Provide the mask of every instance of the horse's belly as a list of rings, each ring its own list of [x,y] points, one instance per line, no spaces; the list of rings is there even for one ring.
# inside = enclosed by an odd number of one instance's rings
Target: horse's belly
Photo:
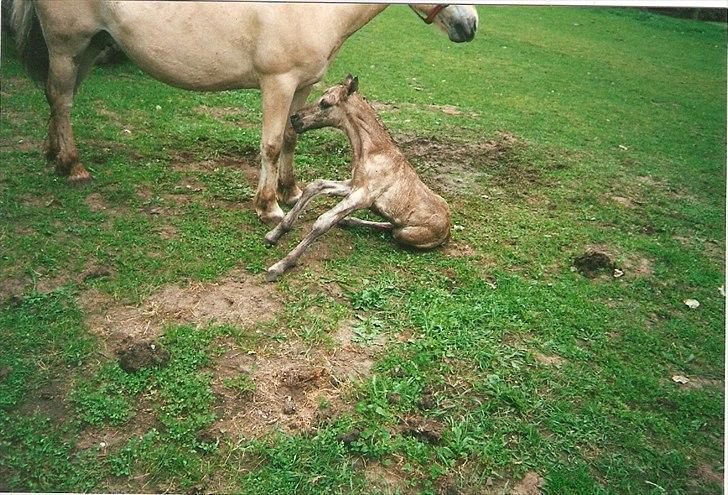
[[[174,3],[172,8],[166,3],[129,2],[129,4],[118,3],[108,11],[107,30],[130,58],[146,72],[165,83],[186,89],[203,90],[219,90],[258,87],[260,81],[253,62],[255,29],[244,21],[249,17],[246,9],[234,4],[228,9],[197,3]]]
[[[151,46],[146,49],[137,45],[131,50],[122,45],[122,48],[140,68],[162,82],[178,87],[192,90],[209,91],[259,87],[259,79],[250,61],[241,59],[232,61],[222,59],[215,53],[196,52],[194,57],[182,57],[177,53],[169,56],[168,47],[160,46]]]

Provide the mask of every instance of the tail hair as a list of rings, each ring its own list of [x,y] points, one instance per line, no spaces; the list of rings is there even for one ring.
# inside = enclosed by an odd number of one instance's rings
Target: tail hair
[[[18,54],[32,80],[41,85],[45,85],[47,80],[49,68],[49,57],[46,42],[32,0],[2,0],[12,2],[12,25],[15,35]]]

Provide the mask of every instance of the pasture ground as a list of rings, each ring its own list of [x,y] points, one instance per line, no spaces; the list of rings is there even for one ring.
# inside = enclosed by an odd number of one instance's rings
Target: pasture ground
[[[96,69],[80,90],[74,111],[76,137],[94,182],[71,188],[44,163],[41,150],[47,113],[44,96],[28,81],[7,42],[3,44],[0,140],[0,489],[39,491],[154,491],[276,493],[574,493],[719,493],[723,475],[724,309],[726,98],[726,25],[669,18],[629,9],[481,8],[481,28],[474,43],[454,46],[402,7],[392,7],[346,43],[322,88],[352,72],[426,182],[448,199],[458,227],[449,246],[426,254],[399,249],[386,234],[344,228],[324,236],[298,267],[275,284],[263,283],[263,270],[283,255],[331,201],[321,201],[279,246],[267,249],[250,201],[255,185],[260,122],[259,93],[252,91],[201,94],[173,89],[151,80],[130,64]],[[343,135],[323,130],[302,137],[296,161],[299,180],[346,177],[349,151]],[[572,268],[577,257],[603,252],[612,264],[588,278]],[[691,310],[683,300],[696,298],[701,306]]]

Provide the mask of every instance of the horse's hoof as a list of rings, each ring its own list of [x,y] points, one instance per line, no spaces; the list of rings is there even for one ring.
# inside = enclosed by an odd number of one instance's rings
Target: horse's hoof
[[[256,213],[261,221],[268,225],[274,226],[281,222],[284,217],[284,213],[282,209],[275,203],[275,208],[270,208],[270,209],[261,211],[260,209],[256,209]]]
[[[82,184],[90,181],[92,178],[91,174],[80,164],[74,164],[70,169],[67,179],[68,182],[72,184]]]
[[[285,204],[289,206],[294,206],[298,202],[302,195],[302,190],[296,184],[292,187],[284,190],[279,190],[278,195],[279,200]]]

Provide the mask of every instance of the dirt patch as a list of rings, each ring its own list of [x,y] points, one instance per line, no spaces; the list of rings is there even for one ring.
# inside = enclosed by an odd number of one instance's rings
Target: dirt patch
[[[169,352],[158,343],[151,341],[135,341],[127,338],[116,351],[120,366],[126,373],[133,373],[143,368],[155,366],[164,366],[169,360],[170,356]]]
[[[113,276],[115,271],[111,268],[107,266],[102,265],[90,264],[85,268],[80,277],[80,281],[87,282],[91,280]]]
[[[541,170],[535,168],[519,158],[518,153],[526,144],[509,132],[500,132],[492,139],[480,141],[457,141],[438,136],[427,137],[406,135],[396,138],[403,152],[434,188],[443,193],[476,193],[481,182],[486,182],[491,185],[507,187],[525,191],[529,190],[540,181]]]
[[[544,482],[543,478],[536,472],[530,471],[525,474],[524,478],[514,485],[513,489],[510,491],[510,495],[541,495],[541,487],[543,486]]]
[[[717,471],[713,469],[710,465],[704,463],[698,466],[696,470],[696,476],[698,480],[705,482],[711,483],[716,485],[723,486],[723,481],[724,477],[722,471]]]
[[[29,276],[19,276],[15,277],[11,276],[3,278],[0,284],[0,303],[16,306],[22,302],[21,296],[27,289],[30,284]]]
[[[155,412],[147,397],[141,397],[136,414],[127,421],[123,426],[117,427],[106,427],[102,428],[94,427],[88,427],[81,431],[75,438],[75,448],[80,451],[95,448],[99,448],[99,456],[104,457],[109,453],[126,444],[133,438],[142,436],[152,428],[158,425],[156,418]]]
[[[470,257],[476,255],[475,250],[469,245],[465,243],[457,242],[451,239],[442,249],[442,253],[448,256],[453,257]]]
[[[42,141],[38,141],[30,138],[23,138],[17,137],[12,140],[7,140],[0,144],[0,149],[4,149],[16,151],[26,152],[39,151],[43,150],[43,145]]]
[[[343,322],[334,336],[337,345],[330,349],[305,347],[299,342],[288,343],[277,349],[256,351],[241,351],[233,346],[218,359],[213,378],[213,389],[220,402],[217,409],[219,420],[209,429],[214,433],[260,437],[275,429],[290,433],[295,432],[307,432],[352,407],[344,402],[344,397],[351,389],[352,383],[365,378],[370,372],[373,361],[373,349],[352,344],[348,330],[349,322]],[[249,385],[244,393],[232,385],[241,378]]]
[[[688,376],[686,383],[672,381],[682,388],[691,389],[713,388],[719,390],[724,390],[724,384],[723,380],[717,379],[713,379],[705,378],[697,376]]]
[[[414,493],[418,493],[418,491],[407,486],[407,480],[412,478],[400,468],[394,465],[390,466],[385,466],[379,462],[374,461],[366,464],[363,469],[364,475],[368,485],[372,492],[409,494]]]
[[[176,239],[179,235],[179,229],[173,225],[165,224],[154,229],[161,239],[167,240]]]
[[[423,442],[433,444],[437,444],[441,441],[444,430],[444,425],[437,421],[416,416],[409,416],[402,418],[402,423],[400,427],[400,433],[405,436],[411,436]]]
[[[555,355],[546,355],[537,351],[530,351],[534,358],[537,362],[549,366],[554,366],[558,367],[562,365],[565,361],[562,357]]]
[[[601,274],[612,274],[615,267],[614,263],[608,254],[602,251],[591,250],[577,257],[573,261],[573,267],[582,275],[591,279],[596,277]]]
[[[138,306],[122,306],[114,304],[113,299],[94,290],[87,291],[79,301],[88,315],[86,320],[90,329],[116,346],[123,345],[124,339],[129,337],[134,341],[144,341],[153,340],[160,335],[164,326],[173,323],[202,325],[213,322],[244,326],[272,318],[281,308],[280,297],[273,285],[267,284],[258,278],[238,269],[217,282],[194,283],[184,286],[169,286],[152,295]]]
[[[725,260],[725,243],[711,239],[703,239],[695,237],[689,237],[678,235],[676,235],[671,238],[680,243],[683,247],[694,250],[699,250],[709,258],[722,264]]]
[[[437,112],[452,116],[466,115],[469,117],[478,117],[479,114],[472,112],[467,112],[453,105],[443,104],[445,105],[431,104],[401,103],[395,104],[378,101],[371,101],[370,103],[376,112],[381,113],[396,113],[403,109],[411,110]]]
[[[55,207],[63,207],[61,201],[52,194],[36,195],[23,194],[19,197],[19,201],[23,206],[30,207],[40,208]]]
[[[85,204],[89,207],[90,211],[96,213],[107,209],[107,205],[106,201],[100,193],[96,192],[88,195],[85,199]]]
[[[652,262],[645,258],[637,256],[629,257],[625,260],[623,268],[625,275],[630,276],[645,277],[649,277],[653,275]]]
[[[635,207],[635,203],[632,199],[620,196],[613,196],[612,195],[611,200],[618,204],[622,206],[630,209]]]
[[[46,382],[38,389],[28,394],[26,399],[17,409],[16,414],[20,417],[36,414],[49,419],[55,423],[64,423],[71,415],[69,410],[67,398],[71,389],[71,385],[70,380],[64,377],[52,379]]]
[[[196,172],[208,173],[213,172],[221,168],[229,168],[240,170],[244,175],[248,183],[252,187],[257,187],[260,160],[258,150],[250,147],[239,150],[233,153],[227,153],[211,158],[201,160],[196,159],[194,155],[188,152],[178,152],[173,155],[171,165],[172,170],[184,173],[198,173]]]

